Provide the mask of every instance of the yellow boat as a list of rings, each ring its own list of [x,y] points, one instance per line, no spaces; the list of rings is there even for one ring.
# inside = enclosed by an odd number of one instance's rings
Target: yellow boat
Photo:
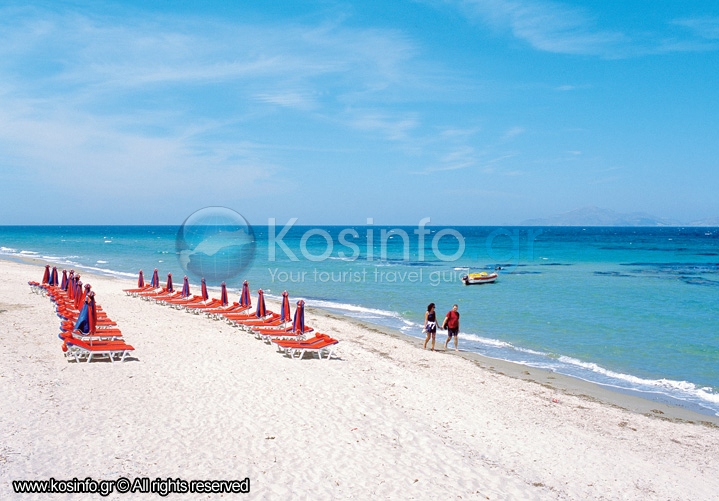
[[[499,275],[495,272],[489,274],[485,272],[479,273],[474,273],[466,275],[461,277],[462,282],[466,285],[474,285],[479,284],[494,283],[497,279]]]

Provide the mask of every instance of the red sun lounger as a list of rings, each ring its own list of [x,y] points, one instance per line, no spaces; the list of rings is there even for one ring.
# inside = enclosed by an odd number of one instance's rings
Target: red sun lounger
[[[73,337],[65,340],[66,352],[66,357],[73,357],[77,363],[84,360],[89,362],[95,357],[108,357],[113,363],[116,356],[119,361],[124,361],[130,351],[134,351],[134,347],[128,345],[121,341],[104,341],[91,344]]]

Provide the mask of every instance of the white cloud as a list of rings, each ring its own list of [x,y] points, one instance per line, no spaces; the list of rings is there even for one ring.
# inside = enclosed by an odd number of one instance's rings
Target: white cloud
[[[716,17],[700,17],[678,20],[673,23],[690,29],[693,33],[687,38],[680,38],[664,25],[648,25],[639,30],[626,31],[602,26],[599,19],[588,9],[569,2],[545,0],[444,0],[449,4],[454,5],[470,19],[484,23],[499,31],[507,31],[516,38],[524,41],[534,49],[553,53],[597,56],[607,58],[624,58],[659,53],[715,50],[719,49],[717,44],[707,42],[719,39],[719,22]]]
[[[674,21],[674,25],[682,26],[689,29],[702,38],[710,40],[719,40],[719,17],[696,17],[692,18],[679,19]]]
[[[503,141],[507,141],[512,139],[513,138],[522,134],[525,132],[525,128],[518,126],[514,126],[509,129],[503,134],[502,139]]]

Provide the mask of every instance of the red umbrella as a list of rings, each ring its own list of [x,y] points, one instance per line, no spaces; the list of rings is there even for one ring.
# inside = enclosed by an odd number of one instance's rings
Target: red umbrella
[[[281,308],[281,313],[280,317],[283,322],[290,322],[290,305],[287,290],[282,293],[283,298]]]
[[[91,291],[89,295],[90,296],[90,300],[89,323],[89,333],[93,335],[96,331],[97,317],[95,297],[95,293]]]
[[[138,287],[139,288],[144,288],[144,282],[143,271],[141,270],[139,270]]]
[[[294,317],[293,324],[292,328],[294,332],[304,333],[305,324],[304,315],[304,306],[305,304],[303,300],[297,302],[297,306]]]
[[[259,318],[265,317],[267,315],[266,311],[266,307],[264,298],[264,294],[262,289],[258,290],[258,303],[255,315]]]
[[[78,280],[76,285],[75,292],[74,302],[75,310],[80,310],[83,303],[84,299],[82,292],[82,282]]]
[[[240,301],[240,304],[245,307],[250,307],[251,305],[251,298],[250,298],[248,282],[245,280],[243,284],[243,288]]]

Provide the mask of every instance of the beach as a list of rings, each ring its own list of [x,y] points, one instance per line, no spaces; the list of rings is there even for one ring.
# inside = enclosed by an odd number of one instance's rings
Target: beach
[[[307,306],[307,324],[340,340],[333,360],[291,360],[256,338],[227,324],[128,297],[121,290],[135,286],[135,281],[83,273],[83,282],[92,284],[98,301],[136,351],[124,363],[73,363],[64,358],[58,336],[59,320],[49,299],[31,293],[26,281],[41,279],[42,267],[0,260],[0,439],[0,499],[32,499],[34,495],[14,494],[13,480],[151,478],[195,480],[250,480],[250,498],[267,499],[293,498],[510,499],[714,499],[719,488],[719,419],[613,392],[589,383],[472,354],[423,351],[418,340]],[[159,494],[113,494],[108,499],[155,497]],[[85,499],[88,495],[66,494],[61,499]],[[195,500],[199,494],[172,495]]]

